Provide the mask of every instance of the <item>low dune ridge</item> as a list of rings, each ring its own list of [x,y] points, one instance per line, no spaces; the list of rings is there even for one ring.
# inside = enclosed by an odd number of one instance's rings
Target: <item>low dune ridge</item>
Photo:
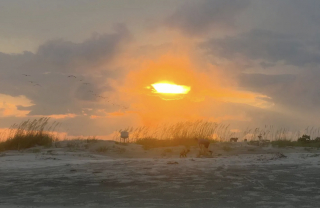
[[[104,155],[109,157],[118,158],[179,158],[181,151],[189,149],[190,151],[187,153],[186,158],[192,158],[199,157],[200,148],[197,145],[191,146],[180,145],[178,146],[158,147],[152,148],[134,143],[121,143],[116,141],[106,140],[96,140],[92,141],[82,140],[66,140],[64,141],[58,141],[53,144],[53,148],[60,148],[66,151],[83,151],[92,154]],[[209,157],[234,156],[244,154],[274,154],[279,152],[286,153],[299,153],[318,152],[318,148],[306,147],[286,147],[282,148],[274,147],[270,144],[266,146],[259,146],[251,145],[246,142],[217,142],[210,144],[209,149],[213,154],[209,156],[201,155],[201,157]],[[38,149],[41,147],[37,147],[34,149]]]

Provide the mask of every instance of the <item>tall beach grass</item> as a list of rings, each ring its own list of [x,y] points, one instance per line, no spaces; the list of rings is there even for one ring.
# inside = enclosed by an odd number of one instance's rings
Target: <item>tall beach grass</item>
[[[135,143],[141,145],[147,149],[159,147],[184,146],[188,147],[197,145],[195,138],[201,138],[210,140],[212,142],[229,142],[230,137],[237,137],[241,141],[255,141],[260,139],[265,140],[270,140],[273,146],[282,147],[291,146],[320,147],[320,128],[308,127],[302,131],[295,131],[288,128],[276,128],[272,125],[264,125],[263,127],[249,128],[249,127],[244,130],[238,129],[235,132],[230,126],[230,124],[225,124],[201,120],[189,121],[174,123],[168,123],[160,124],[154,127],[149,127],[145,126],[139,127],[129,127],[115,132],[113,140],[120,141],[120,131],[129,131],[129,137],[126,142]],[[29,120],[11,126],[6,134],[6,138],[0,138],[0,151],[11,150],[19,150],[37,146],[51,146],[53,142],[58,141],[58,133],[55,129],[59,126],[59,122],[50,122],[50,118],[44,117],[39,119]],[[306,142],[297,141],[302,135],[310,135],[310,141]],[[97,142],[97,138],[88,138],[86,143],[93,143]],[[76,137],[70,140],[77,140]],[[78,140],[85,140],[79,137]]]
[[[274,146],[278,146],[281,147],[289,145],[298,146],[310,146],[318,145],[319,142],[312,142],[312,144],[308,144],[301,142],[297,142],[297,139],[304,134],[308,134],[313,140],[320,136],[320,128],[308,127],[303,131],[299,130],[291,130],[288,128],[277,128],[272,125],[264,125],[263,127],[249,128],[249,127],[244,130],[232,131],[229,124],[225,124],[206,121],[202,120],[190,121],[167,124],[163,124],[153,127],[149,127],[145,126],[136,128],[132,127],[121,129],[114,134],[114,140],[120,140],[120,136],[119,132],[124,131],[128,131],[130,135],[126,142],[133,142],[145,146],[146,148],[165,147],[182,145],[187,146],[197,145],[195,138],[204,138],[209,140],[212,142],[229,142],[231,137],[238,137],[240,142],[245,140],[250,141],[259,140],[259,136],[263,140],[270,140]]]
[[[56,139],[55,130],[58,127],[59,123],[55,121],[51,123],[49,122],[50,118],[44,116],[43,118],[25,121],[18,124],[13,124],[9,129],[7,138],[2,138],[2,141],[0,143],[0,151],[11,150],[20,150],[37,146],[51,146],[55,139]]]

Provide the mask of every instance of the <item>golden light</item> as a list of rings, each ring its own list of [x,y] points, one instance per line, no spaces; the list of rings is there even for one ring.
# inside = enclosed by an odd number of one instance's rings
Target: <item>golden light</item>
[[[186,94],[190,91],[191,87],[183,85],[179,85],[168,83],[154,83],[156,84],[152,84],[152,86],[154,89],[154,93],[158,93],[173,94]]]

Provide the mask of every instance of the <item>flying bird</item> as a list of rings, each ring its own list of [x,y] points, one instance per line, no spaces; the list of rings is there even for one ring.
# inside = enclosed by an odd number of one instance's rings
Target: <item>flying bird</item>
[[[27,74],[22,74],[22,75],[27,76],[32,76]]]
[[[70,78],[76,78],[76,76],[72,75],[67,76]]]

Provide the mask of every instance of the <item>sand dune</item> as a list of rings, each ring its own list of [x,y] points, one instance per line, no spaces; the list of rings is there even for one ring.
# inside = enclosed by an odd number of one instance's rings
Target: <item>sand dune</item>
[[[71,141],[76,143],[72,145],[67,141],[63,141],[55,148],[44,148],[36,147],[22,152],[14,151],[8,151],[1,154],[0,159],[1,168],[0,173],[0,207],[117,207],[312,207],[316,204],[320,204],[320,179],[318,175],[320,168],[320,155],[318,150],[306,150],[302,148],[293,148],[281,149],[269,147],[262,148],[249,146],[241,143],[235,144],[215,144],[210,147],[213,152],[213,158],[196,158],[197,148],[192,148],[187,158],[179,158],[179,152],[183,147],[162,148],[145,150],[142,146],[131,144],[124,145],[109,141],[102,141],[85,146],[84,141]],[[230,149],[224,146],[229,145]]]

